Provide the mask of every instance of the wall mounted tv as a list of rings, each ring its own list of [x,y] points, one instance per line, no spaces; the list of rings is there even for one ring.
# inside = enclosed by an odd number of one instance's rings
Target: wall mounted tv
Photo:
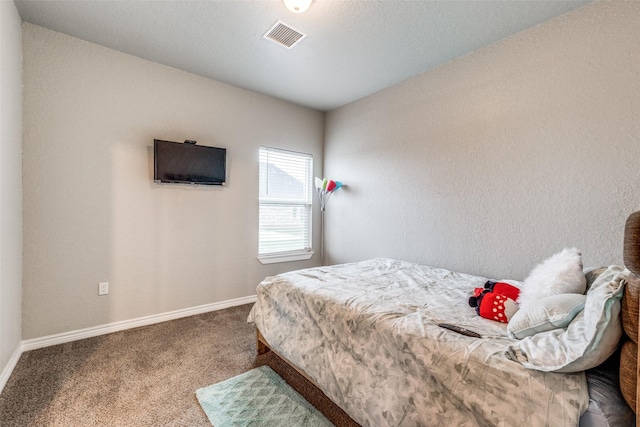
[[[187,140],[183,143],[154,139],[154,181],[162,183],[173,183],[207,185],[225,185],[226,177],[226,149],[199,145],[194,141]]]

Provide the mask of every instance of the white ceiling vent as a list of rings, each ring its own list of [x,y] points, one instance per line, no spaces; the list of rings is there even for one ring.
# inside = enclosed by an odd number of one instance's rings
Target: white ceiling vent
[[[278,21],[269,29],[263,37],[289,49],[290,49],[304,38],[306,35],[296,30],[285,24],[280,21]]]

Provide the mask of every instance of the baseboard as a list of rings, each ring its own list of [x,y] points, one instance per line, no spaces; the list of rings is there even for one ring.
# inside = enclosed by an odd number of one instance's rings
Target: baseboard
[[[122,321],[97,326],[73,331],[62,333],[26,340],[22,340],[9,361],[2,371],[0,378],[0,393],[1,393],[18,361],[23,352],[97,336],[148,325],[228,308],[255,302],[257,298],[254,294],[253,296],[245,297],[178,310]]]
[[[1,393],[9,379],[11,374],[16,366],[21,355],[23,351],[21,342],[16,348],[14,352],[8,362],[5,366],[0,375],[0,393]]]
[[[22,341],[23,351],[27,351],[50,346],[125,330],[134,328],[190,316],[255,302],[257,296],[253,296],[245,297],[178,310],[129,320],[121,321],[93,327]]]

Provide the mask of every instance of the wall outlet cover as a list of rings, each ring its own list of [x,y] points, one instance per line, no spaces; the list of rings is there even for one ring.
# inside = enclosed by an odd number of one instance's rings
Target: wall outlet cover
[[[100,282],[99,285],[99,295],[107,295],[109,292],[109,283],[107,282]]]

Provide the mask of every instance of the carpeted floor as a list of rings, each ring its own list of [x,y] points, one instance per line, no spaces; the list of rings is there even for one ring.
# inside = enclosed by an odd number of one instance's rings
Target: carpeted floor
[[[0,423],[3,427],[32,426],[210,426],[194,394],[196,389],[212,384],[265,364],[272,368],[337,426],[358,426],[342,410],[331,402],[316,388],[272,353],[256,356],[254,326],[246,323],[251,304],[228,309],[26,352],[21,357],[0,397]]]

